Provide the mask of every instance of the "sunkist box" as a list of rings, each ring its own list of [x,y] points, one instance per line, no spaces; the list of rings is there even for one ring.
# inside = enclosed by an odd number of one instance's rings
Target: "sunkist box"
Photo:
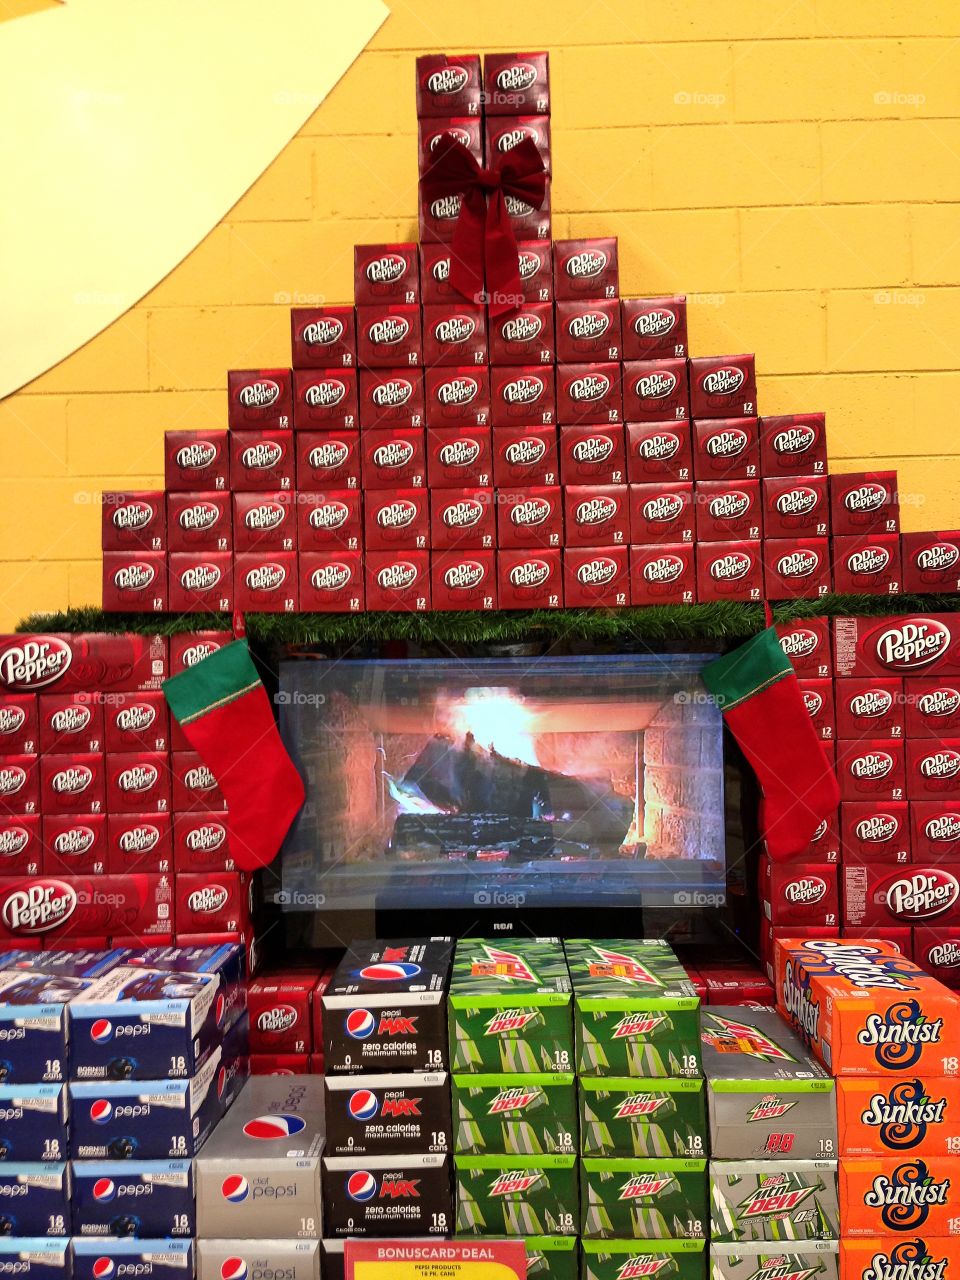
[[[699,1240],[610,1240],[582,1240],[582,1280],[645,1280],[652,1275],[664,1280],[703,1280],[706,1242]]]
[[[955,1280],[960,1273],[960,1241],[957,1237],[947,1238],[933,1238],[929,1232],[921,1236],[917,1232],[899,1240],[887,1233],[869,1238],[842,1240],[840,1246],[840,1280],[924,1280]]]
[[[702,1080],[665,1078],[643,1081],[636,1077],[582,1077],[579,1082],[580,1124],[580,1150],[583,1155],[625,1158],[698,1158],[706,1153],[706,1124],[704,1084]]]
[[[840,1157],[923,1153],[931,1156],[956,1155],[960,1148],[960,1080],[909,1072],[903,1079],[895,1075],[868,1077],[840,1077],[837,1081],[837,1096],[839,1151]]]
[[[755,1240],[795,1240],[839,1239],[840,1217],[837,1184],[837,1162],[833,1160],[760,1159],[745,1161],[710,1160],[711,1239],[730,1241]]]
[[[953,1157],[930,1155],[922,1149],[882,1157],[850,1158],[840,1161],[839,1185],[844,1237],[865,1237],[925,1232],[934,1238],[957,1233],[960,1189]]]
[[[622,1239],[706,1239],[709,1232],[706,1159],[670,1159],[660,1160],[616,1159],[586,1157],[581,1160],[581,1232],[584,1237]]]
[[[578,1122],[576,1084],[572,1073],[548,1073],[516,1075],[457,1074],[453,1076],[452,1102],[456,1153],[465,1155],[492,1153],[531,1155],[545,1153],[571,1153],[576,1151]]]
[[[550,1235],[577,1236],[579,1220],[579,1194],[576,1155],[570,1154],[521,1156],[496,1154],[455,1157],[456,1210],[456,1229],[458,1233],[475,1235],[502,1234],[509,1236]]]

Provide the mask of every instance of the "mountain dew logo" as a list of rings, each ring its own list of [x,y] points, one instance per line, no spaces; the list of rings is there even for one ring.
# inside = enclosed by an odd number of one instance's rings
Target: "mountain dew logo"
[[[594,946],[593,950],[600,959],[589,963],[589,976],[618,980],[633,985],[662,987],[662,983],[647,967],[633,957]]]
[[[778,1119],[783,1116],[796,1105],[796,1100],[788,1101],[776,1095],[768,1095],[762,1099],[751,1108],[748,1114],[748,1123],[768,1121]]]
[[[497,1176],[491,1185],[489,1195],[494,1196],[521,1195],[526,1193],[544,1176],[542,1171],[532,1171],[528,1172],[516,1171],[505,1171]]]
[[[646,1277],[658,1274],[672,1260],[662,1255],[645,1255],[626,1259],[616,1274],[616,1280],[637,1280],[641,1277]]]
[[[615,1026],[613,1032],[613,1039],[630,1038],[642,1035],[649,1035],[662,1023],[666,1021],[667,1015],[647,1012],[638,1012],[625,1015]]]
[[[615,1119],[627,1118],[628,1119],[645,1117],[653,1115],[668,1102],[668,1097],[662,1094],[640,1093],[629,1096],[620,1103],[614,1114]]]
[[[812,1276],[818,1273],[822,1268],[799,1268],[794,1265],[798,1260],[795,1256],[787,1255],[780,1255],[762,1259],[761,1264],[747,1280],[808,1280]]]
[[[791,1214],[799,1205],[814,1192],[814,1185],[803,1186],[790,1188],[785,1178],[776,1176],[763,1178],[760,1185],[739,1205],[740,1215],[745,1218],[756,1218]]]
[[[484,1035],[495,1035],[519,1031],[538,1016],[536,1011],[516,1009],[505,1009],[497,1012],[486,1025],[484,1031]]]
[[[516,981],[538,983],[537,975],[519,955],[497,948],[485,945],[484,950],[487,956],[486,960],[474,960],[471,965],[471,976],[493,977],[508,982]]]
[[[491,1102],[488,1109],[488,1115],[499,1115],[507,1113],[523,1111],[540,1097],[542,1091],[538,1088],[527,1088],[518,1087],[501,1090]]]
[[[653,1173],[645,1173],[631,1177],[621,1187],[618,1199],[622,1201],[641,1199],[657,1196],[672,1184],[673,1178],[669,1176],[659,1176]]]
[[[765,1061],[793,1061],[797,1060],[777,1043],[754,1026],[707,1012],[717,1028],[706,1028],[702,1033],[703,1041],[719,1049],[725,1041],[736,1040],[738,1051]]]

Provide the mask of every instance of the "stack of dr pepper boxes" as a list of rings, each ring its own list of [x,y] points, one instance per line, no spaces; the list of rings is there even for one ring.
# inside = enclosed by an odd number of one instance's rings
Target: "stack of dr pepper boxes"
[[[741,1280],[809,1270],[835,1280],[840,1230],[837,1190],[837,1125],[834,1081],[773,1008],[713,1007],[703,1010],[702,1038],[710,1139],[711,1262],[713,1280]]]
[[[312,971],[292,969],[258,976],[249,983],[248,998],[250,1029],[250,1063],[252,1075],[287,1074],[322,1074],[324,1067],[321,998],[332,976],[331,970],[319,975]]]
[[[777,1004],[836,1078],[837,1089],[842,1270],[846,1280],[892,1275],[897,1268],[933,1275],[949,1274],[957,1265],[957,1229],[960,1213],[953,1158],[960,1144],[960,1117],[955,1106],[960,1060],[956,1054],[960,999],[882,940],[810,939],[801,936],[776,943]]]
[[[625,1274],[651,1274],[665,1267],[690,1280],[702,1275],[709,1227],[706,1168],[706,1130],[700,1043],[700,1000],[669,946],[663,941],[575,940],[564,943],[574,991],[575,1059],[580,1101],[580,1218],[584,1280],[612,1280]]]
[[[577,1276],[577,1237],[579,1232],[578,1131],[571,987],[563,946],[557,938],[513,939],[500,945],[480,939],[463,939],[457,945],[449,999],[449,1034],[453,1089],[457,1233],[464,1235],[524,1237],[531,1275],[570,1280]]]
[[[450,1155],[452,1148],[448,1067],[446,999],[453,953],[452,938],[440,937],[423,940],[354,941],[334,973],[322,997],[325,1065],[324,1092],[327,1144],[323,1159],[324,1253],[329,1275],[338,1276],[343,1264],[343,1240],[352,1237],[407,1237],[448,1236],[453,1232]]]

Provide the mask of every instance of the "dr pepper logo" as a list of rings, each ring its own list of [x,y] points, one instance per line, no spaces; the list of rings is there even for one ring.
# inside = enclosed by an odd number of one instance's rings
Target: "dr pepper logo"
[[[246,408],[262,408],[267,407],[276,402],[280,395],[280,387],[275,381],[268,379],[262,379],[242,387],[238,394],[238,399],[241,405]]]
[[[67,881],[40,878],[31,881],[28,885],[10,890],[0,905],[0,918],[11,933],[23,936],[31,936],[47,932],[57,927],[70,918],[77,906],[77,893]]]
[[[605,270],[608,260],[607,254],[601,250],[585,250],[569,256],[563,264],[564,273],[573,279],[589,279],[597,277]]]
[[[406,260],[400,255],[388,253],[372,260],[366,266],[365,273],[367,280],[373,283],[392,283],[398,281],[406,272]]]
[[[931,919],[950,909],[960,897],[960,882],[952,873],[941,868],[925,868],[894,879],[886,888],[886,901],[889,912],[898,918],[911,922]]]
[[[905,619],[896,625],[879,627],[873,634],[872,641],[878,661],[890,670],[907,672],[926,666],[940,658],[947,650],[951,642],[951,634],[946,625],[932,618]]]

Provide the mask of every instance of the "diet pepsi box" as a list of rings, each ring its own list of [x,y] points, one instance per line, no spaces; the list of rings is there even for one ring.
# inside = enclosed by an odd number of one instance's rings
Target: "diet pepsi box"
[[[18,1280],[72,1280],[71,1255],[70,1241],[65,1238],[13,1237],[0,1237],[0,1278],[14,1277]]]
[[[453,939],[440,937],[427,940],[367,941],[352,943],[322,997],[326,1075],[363,1072],[435,1071],[447,1068],[446,993],[451,969]]]
[[[26,1082],[60,1082],[68,1079],[68,1024],[67,1003],[91,985],[90,980],[34,970],[10,970],[0,973],[0,1082],[7,1084]]]
[[[452,1228],[451,1172],[450,1157],[447,1153],[364,1157],[361,1163],[356,1156],[323,1157],[323,1196],[325,1233],[331,1237],[380,1237],[445,1236]]]
[[[197,1280],[321,1280],[320,1240],[261,1239],[247,1241],[202,1239],[197,1241]]]
[[[123,962],[129,965],[178,973],[215,975],[219,980],[224,1003],[222,1029],[228,1029],[241,1016],[246,1006],[246,960],[244,948],[231,942],[218,945],[176,946],[155,946],[127,953]]]
[[[74,1161],[73,1166],[73,1235],[78,1236],[109,1236],[151,1238],[195,1236],[196,1223],[193,1168],[190,1160],[170,1161]]]
[[[69,1167],[66,1162],[54,1163],[28,1163],[8,1165],[0,1162],[0,1236],[33,1236],[56,1237],[69,1235],[71,1226],[71,1183]]]
[[[0,1162],[60,1162],[68,1156],[67,1135],[67,1084],[42,1084],[0,1085]]]
[[[164,1238],[142,1239],[107,1237],[102,1239],[88,1238],[75,1238],[73,1242],[73,1280],[193,1280],[193,1244],[191,1240]]]
[[[452,1150],[452,1127],[450,1090],[447,1072],[327,1077],[324,1083],[328,1154],[361,1156],[411,1152],[447,1152]]]

